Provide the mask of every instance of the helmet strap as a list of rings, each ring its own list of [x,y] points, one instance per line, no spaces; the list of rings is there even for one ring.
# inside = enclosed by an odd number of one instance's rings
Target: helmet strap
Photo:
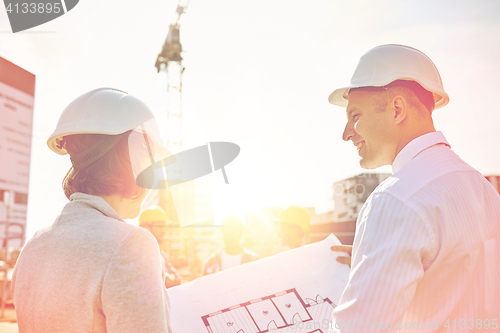
[[[90,147],[87,149],[75,155],[70,157],[73,167],[76,171],[80,170],[89,165],[95,162],[105,155],[109,151],[119,142],[121,138],[129,135],[131,131],[129,131],[116,135],[107,135],[102,138]]]

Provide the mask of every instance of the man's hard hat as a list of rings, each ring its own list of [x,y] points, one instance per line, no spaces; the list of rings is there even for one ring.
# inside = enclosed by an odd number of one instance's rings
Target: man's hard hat
[[[281,222],[292,224],[301,227],[305,231],[309,231],[310,223],[310,214],[305,208],[297,206],[290,206],[281,212],[279,218]]]
[[[148,224],[152,222],[161,221],[166,223],[167,216],[164,210],[160,207],[156,205],[149,207],[142,211],[140,215],[139,216],[139,226],[142,226]]]
[[[426,90],[432,93],[434,98],[435,109],[445,106],[449,101],[449,95],[445,92],[440,75],[436,67],[430,58],[420,51],[414,48],[402,45],[387,44],[379,46],[371,49],[361,57],[354,73],[348,86],[335,90],[329,97],[329,102],[335,105],[346,107],[348,103],[349,90],[354,88],[369,87],[383,87],[397,80],[403,80],[414,81],[418,83]]]
[[[67,135],[80,134],[96,134],[117,135],[137,128],[143,124],[154,119],[154,115],[147,106],[147,105],[137,98],[122,91],[110,88],[99,88],[86,93],[77,98],[67,106],[60,117],[54,133],[49,138],[47,143],[50,149],[61,155],[68,154],[63,145],[60,145],[62,138]],[[156,146],[164,148],[157,126],[149,126],[147,135],[152,138]]]

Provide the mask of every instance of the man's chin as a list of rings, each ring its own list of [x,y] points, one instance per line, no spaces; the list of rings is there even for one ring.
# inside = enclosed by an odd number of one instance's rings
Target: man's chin
[[[359,161],[361,167],[368,170],[375,169],[385,165],[387,164],[379,163],[375,163],[375,161],[370,161],[363,158]]]

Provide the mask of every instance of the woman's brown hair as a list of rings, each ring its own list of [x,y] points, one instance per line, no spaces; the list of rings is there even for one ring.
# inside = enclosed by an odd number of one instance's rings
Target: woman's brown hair
[[[69,199],[72,194],[76,192],[80,192],[92,195],[111,195],[118,194],[123,197],[132,199],[136,198],[142,194],[144,190],[136,185],[129,156],[128,141],[128,135],[124,135],[120,140],[110,151],[93,163],[79,170],[75,170],[72,166],[64,178],[62,184],[65,195]],[[73,156],[87,149],[103,138],[104,134],[75,134],[64,137],[64,146],[69,155]]]

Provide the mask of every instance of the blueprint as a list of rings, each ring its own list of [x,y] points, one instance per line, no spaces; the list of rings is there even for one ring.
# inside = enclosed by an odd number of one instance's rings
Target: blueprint
[[[329,319],[336,305],[327,298],[323,299],[318,295],[316,300],[311,300],[307,303],[301,298],[295,289],[291,289],[276,294],[254,300],[228,308],[222,310],[202,317],[205,327],[209,333],[230,333],[235,332],[244,333],[287,332],[286,328],[293,329],[299,329],[299,323],[304,323],[303,328],[306,328],[308,322],[317,323],[316,328],[312,324],[310,329],[320,329],[315,332],[322,332],[321,327],[325,319]]]
[[[331,245],[341,245],[334,235],[330,235],[326,240],[312,244],[200,278],[189,283],[169,289],[172,313],[172,328],[175,333],[326,333],[333,311],[337,304],[348,279],[349,269],[347,265],[340,264],[335,260],[339,253],[330,251]]]

